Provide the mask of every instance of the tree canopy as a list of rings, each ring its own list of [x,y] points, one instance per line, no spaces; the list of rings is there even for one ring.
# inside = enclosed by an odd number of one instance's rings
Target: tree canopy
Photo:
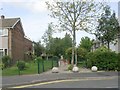
[[[39,42],[34,42],[34,54],[37,56],[41,56],[42,53],[44,53],[45,49],[43,45],[42,46],[41,41],[37,41]]]
[[[86,49],[89,53],[91,50],[91,48],[93,44],[92,39],[91,41],[89,37],[82,37],[80,43],[79,47],[82,48]]]
[[[69,31],[71,33],[72,37],[72,64],[76,64],[75,62],[77,58],[75,58],[76,56],[76,48],[75,50],[76,44],[76,31],[79,30],[83,30],[88,32],[89,31],[93,29],[92,27],[95,25],[95,21],[98,21],[96,20],[99,16],[99,14],[102,9],[102,6],[104,6],[100,3],[98,3],[93,0],[72,0],[68,1],[60,0],[59,1],[53,0],[53,2],[47,1],[49,2],[46,2],[47,5],[49,10],[51,11],[51,17],[52,17],[58,20],[56,27],[58,28],[55,28],[61,31]]]
[[[115,40],[118,36],[119,24],[117,18],[116,20],[115,12],[111,13],[110,7],[108,5],[103,9],[105,10],[104,13],[101,14],[101,19],[100,17],[99,22],[98,29],[96,31],[97,38],[104,44],[107,44],[108,50],[110,46],[108,45]]]

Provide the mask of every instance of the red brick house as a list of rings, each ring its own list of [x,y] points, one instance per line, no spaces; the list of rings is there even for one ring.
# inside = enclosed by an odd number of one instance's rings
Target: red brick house
[[[29,52],[29,55],[32,51],[32,41],[26,38],[25,35],[22,25],[20,18],[5,18],[2,14],[0,21],[0,56],[9,55],[12,59],[13,61],[20,60],[25,60],[26,58],[26,54],[27,56]]]

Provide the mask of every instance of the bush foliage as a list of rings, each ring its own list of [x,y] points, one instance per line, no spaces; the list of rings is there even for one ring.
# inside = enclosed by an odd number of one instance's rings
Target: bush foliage
[[[23,61],[18,61],[17,64],[18,69],[20,70],[24,70],[26,66],[25,62]]]
[[[87,56],[87,67],[90,68],[94,65],[98,67],[99,70],[118,70],[118,55],[116,53],[109,50],[105,47],[100,47],[102,48],[98,48],[96,51],[88,53]]]
[[[118,71],[120,71],[120,53],[118,53]]]
[[[73,69],[73,65],[71,64],[68,65],[68,70],[72,70]]]
[[[5,66],[2,68],[6,68],[10,66],[11,64],[11,58],[8,56],[3,56],[2,59],[2,64]]]

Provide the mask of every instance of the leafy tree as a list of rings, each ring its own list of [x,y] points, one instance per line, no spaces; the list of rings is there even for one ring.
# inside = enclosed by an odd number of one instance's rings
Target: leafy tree
[[[53,38],[53,42],[51,44],[50,49],[50,53],[56,56],[60,56],[58,55],[63,53],[63,52],[61,44],[61,39],[59,38]]]
[[[48,29],[47,29],[42,37],[43,41],[45,45],[47,55],[48,54],[50,54],[50,49],[53,37],[52,37],[54,30],[52,28],[52,24],[51,22],[48,26]]]
[[[99,19],[99,23],[98,28],[96,32],[98,39],[102,41],[100,42],[104,42],[102,43],[107,44],[108,50],[110,47],[110,43],[112,42],[117,38],[119,25],[118,20],[116,18],[115,13],[114,11],[111,15],[110,7],[108,6],[106,6],[104,10],[105,10],[104,13],[101,14],[101,18]]]
[[[86,49],[79,47],[77,50],[77,54],[79,62],[80,61],[85,61],[86,60],[86,56],[88,52],[87,51]]]
[[[69,36],[71,35],[66,33],[65,37],[63,38],[62,38],[61,42],[62,46],[61,44],[63,52],[62,54],[65,58],[66,57],[66,53],[65,52],[68,48],[72,47],[72,38]]]
[[[57,38],[52,38],[52,42],[49,42],[48,45],[50,43],[49,51],[49,55],[50,54],[57,56],[60,56],[61,55],[65,56],[65,53],[66,49],[72,46],[72,42],[71,44],[72,40],[72,39],[69,34],[66,33],[65,37],[61,39],[62,38],[59,38],[55,37]],[[46,47],[46,49],[47,49],[47,48]]]
[[[41,41],[37,41],[39,42],[34,42],[34,52],[37,57],[40,56],[41,56],[41,55],[45,50],[44,46],[41,44]]]
[[[82,48],[86,49],[89,53],[93,44],[92,39],[91,41],[89,37],[85,37],[81,38],[81,39],[79,47]]]
[[[71,57],[72,51],[72,47],[71,47],[67,49],[66,48],[65,54],[66,52],[66,57],[70,62],[71,64],[71,60],[72,56]]]
[[[55,0],[52,1],[54,2],[47,1],[49,2],[46,2],[47,5],[49,10],[51,11],[51,17],[58,19],[58,22],[56,26],[58,30],[65,31],[67,30],[68,31],[71,33],[73,39],[72,42],[72,64],[75,64],[76,48],[75,50],[76,44],[76,31],[79,30],[89,31],[90,29],[92,30],[91,28],[95,22],[94,22],[99,15],[98,14],[101,9],[102,5],[101,3],[97,3],[93,0],[85,0],[87,1],[79,0],[72,0],[68,2],[63,0],[59,0],[59,2]]]
[[[86,49],[82,48],[78,47],[80,48],[76,48],[78,61],[85,61],[86,60],[86,56],[88,52],[87,51]],[[72,51],[72,47],[68,47],[70,48],[66,49],[66,57],[70,62],[71,60],[72,56],[71,58]],[[77,62],[77,61],[76,60],[76,62]]]

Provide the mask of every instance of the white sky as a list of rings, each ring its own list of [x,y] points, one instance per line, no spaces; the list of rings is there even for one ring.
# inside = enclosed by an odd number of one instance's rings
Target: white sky
[[[44,35],[43,34],[47,28],[48,24],[49,23],[54,21],[56,20],[50,19],[52,18],[48,15],[49,13],[49,12],[46,7],[45,2],[46,1],[48,0],[27,0],[29,1],[25,0],[0,0],[0,8],[3,8],[3,10],[0,10],[0,15],[4,14],[6,18],[12,17],[13,18],[20,17],[22,22],[23,27],[26,35],[27,36],[32,40],[37,41],[42,39],[40,38]],[[79,44],[81,37],[87,36],[91,38],[94,38],[94,36],[84,32],[79,31],[78,33],[77,31],[77,44]],[[117,2],[120,1],[120,0],[105,0],[112,3],[109,3],[110,7],[111,5],[111,9],[116,11],[117,13],[118,9]],[[54,37],[64,37],[65,32],[61,33],[56,33],[55,32]],[[98,0],[100,1],[102,0]]]

